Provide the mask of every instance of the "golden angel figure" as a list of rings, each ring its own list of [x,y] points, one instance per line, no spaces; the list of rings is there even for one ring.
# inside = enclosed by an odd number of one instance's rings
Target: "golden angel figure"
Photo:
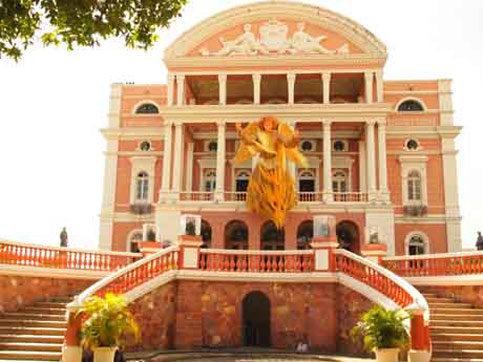
[[[237,130],[241,139],[241,144],[235,156],[235,164],[239,164],[258,155],[259,159],[250,179],[247,192],[247,205],[249,210],[272,220],[278,228],[283,228],[287,211],[294,207],[297,202],[293,178],[287,169],[287,158],[298,165],[307,168],[307,162],[304,156],[297,150],[298,138],[298,133],[292,130],[290,126],[280,122],[275,117],[264,117],[258,122],[253,122],[244,128],[237,124]]]

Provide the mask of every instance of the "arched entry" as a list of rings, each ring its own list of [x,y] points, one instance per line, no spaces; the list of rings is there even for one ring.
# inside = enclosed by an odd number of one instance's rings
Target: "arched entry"
[[[248,226],[243,221],[239,220],[232,220],[226,225],[225,230],[225,249],[245,250],[249,249],[248,248]]]
[[[242,302],[242,330],[243,346],[249,346],[266,347],[270,346],[270,302],[267,296],[263,293],[259,291],[254,291],[245,296]]]
[[[347,250],[360,255],[360,245],[359,232],[358,228],[356,224],[350,221],[343,221],[338,223],[336,227],[337,240],[338,240],[340,247]]]
[[[202,244],[201,248],[211,248],[212,240],[212,230],[211,226],[207,221],[203,220],[202,219],[201,226],[201,230]]]
[[[284,244],[285,238],[284,229],[277,229],[273,221],[269,220],[262,225],[260,236],[261,234],[261,250],[284,250]]]
[[[306,220],[299,225],[297,231],[297,249],[300,250],[307,250],[311,248],[311,244],[313,237],[313,221],[311,220]]]

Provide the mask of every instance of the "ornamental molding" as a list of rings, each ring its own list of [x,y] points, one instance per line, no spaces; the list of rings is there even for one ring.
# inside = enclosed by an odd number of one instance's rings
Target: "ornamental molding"
[[[369,55],[372,59],[377,58],[386,59],[387,54],[385,45],[366,29],[352,20],[334,12],[313,5],[275,0],[246,5],[233,8],[215,15],[203,21],[186,32],[167,48],[164,55],[165,61],[168,66],[176,59],[203,57],[203,55],[187,56],[205,41],[225,30],[258,22],[265,21],[265,27],[261,27],[259,40],[255,42],[256,38],[247,25],[245,32],[246,36],[240,40],[238,45],[242,44],[243,48],[234,48],[237,44],[233,43],[234,39],[224,40],[223,47],[225,55],[232,53],[258,55],[267,52],[288,55],[301,51],[306,54],[316,54],[319,61],[321,56],[332,56],[339,59],[353,56],[343,49],[337,54],[338,49],[325,49],[322,44],[322,34],[309,34],[304,30],[305,24],[313,24],[339,35],[360,49],[365,55]],[[287,30],[281,19],[298,21],[300,25],[297,36],[288,37]],[[285,43],[284,39],[291,40],[291,44]],[[216,54],[214,58],[223,54]]]
[[[272,19],[261,25],[259,29],[259,34],[255,34],[252,29],[252,24],[248,23],[243,26],[243,33],[231,40],[227,40],[222,37],[219,38],[222,47],[219,51],[213,52],[206,48],[202,48],[199,53],[203,56],[228,56],[241,55],[250,56],[276,54],[280,55],[291,54],[324,54],[328,55],[339,54],[349,54],[349,45],[346,43],[336,49],[331,50],[323,46],[322,42],[328,38],[324,34],[319,34],[315,36],[311,35],[305,31],[305,22],[297,22],[297,29],[291,37],[288,36],[289,28],[287,24],[276,19]]]

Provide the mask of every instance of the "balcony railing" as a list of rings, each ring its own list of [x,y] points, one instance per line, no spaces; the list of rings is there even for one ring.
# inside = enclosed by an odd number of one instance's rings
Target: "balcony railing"
[[[346,192],[342,193],[332,193],[333,202],[339,203],[359,203],[368,202],[368,194],[361,192]],[[211,202],[215,201],[215,192],[191,191],[183,191],[179,193],[179,200],[183,202],[202,201]],[[304,203],[308,202],[313,203],[320,203],[325,202],[324,193],[322,192],[297,192],[297,197],[298,201]],[[247,198],[247,193],[243,192],[225,191],[223,194],[223,202],[245,202]],[[168,195],[172,196],[174,195],[171,191]]]
[[[407,277],[427,277],[448,276],[479,275],[483,274],[483,252],[476,251],[470,252],[447,254],[433,254],[414,256],[389,257],[384,259],[383,266],[387,269],[400,276]]]
[[[86,250],[27,244],[5,240],[0,240],[0,264],[5,264],[26,267],[35,267],[73,270],[113,272],[123,268],[141,258],[142,254],[120,252],[102,251]]]

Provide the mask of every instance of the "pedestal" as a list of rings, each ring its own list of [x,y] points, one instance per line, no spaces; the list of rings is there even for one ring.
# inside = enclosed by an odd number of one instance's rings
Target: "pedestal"
[[[383,260],[383,258],[387,256],[387,245],[385,244],[362,244],[361,247],[361,255],[366,258],[377,264],[381,265]]]
[[[180,252],[180,269],[189,269],[193,270],[199,268],[199,251],[201,247],[202,243],[202,236],[180,235],[178,240],[179,244]]]

